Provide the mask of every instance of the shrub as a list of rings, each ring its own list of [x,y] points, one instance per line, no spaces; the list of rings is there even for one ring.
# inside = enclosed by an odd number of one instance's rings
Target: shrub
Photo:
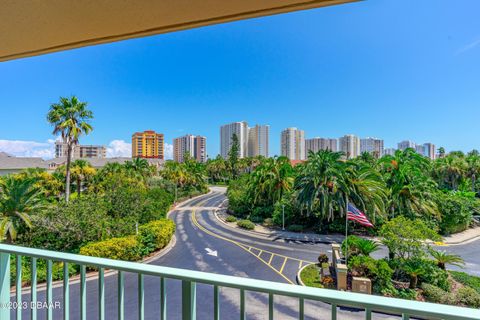
[[[426,299],[428,301],[436,303],[451,304],[455,304],[455,296],[452,294],[436,286],[426,283],[422,283],[421,287],[423,291],[423,295]]]
[[[249,220],[245,220],[247,219],[243,220],[238,220],[237,223],[238,226],[244,229],[251,230],[253,230],[255,228],[255,224]]]
[[[274,224],[272,218],[268,218],[263,221],[263,225],[266,227],[273,227]]]
[[[304,228],[304,226],[302,225],[293,224],[287,227],[288,231],[295,232],[303,232]]]
[[[381,259],[380,260],[376,260],[368,256],[353,256],[348,261],[348,266],[353,274],[359,276],[363,276],[371,279],[373,284],[373,288],[375,292],[381,292],[392,287],[391,280],[393,273],[393,271],[385,260]]]
[[[421,259],[419,262],[419,266],[423,271],[418,277],[419,284],[426,283],[437,286],[445,291],[449,292],[451,287],[450,283],[448,279],[448,273],[437,266],[435,262],[430,260],[425,259]]]
[[[80,248],[80,254],[90,256],[106,258],[119,260],[134,261],[139,261],[142,257],[140,247],[138,242],[135,236],[127,236],[129,237],[113,238],[98,242],[90,243]]]
[[[480,292],[480,277],[476,276],[470,275],[464,272],[454,271],[450,271],[451,276],[458,282],[459,282],[464,285],[471,287],[477,291],[479,294]]]
[[[467,306],[475,308],[479,308],[480,306],[480,295],[475,289],[465,286],[467,287],[460,288],[457,293],[456,295],[457,301]]]
[[[175,225],[173,221],[168,219],[163,219],[159,220],[153,221],[139,227],[137,238],[138,243],[140,244],[143,255],[147,255],[154,251],[165,247],[169,243],[171,238],[175,231]]]
[[[236,222],[237,220],[237,218],[236,217],[232,215],[228,215],[226,218],[226,221],[229,222]]]
[[[319,255],[318,260],[321,266],[324,263],[328,263],[329,261],[329,259],[327,255],[323,253]]]
[[[472,211],[479,211],[479,205],[474,193],[450,192],[445,193],[441,192],[438,193],[436,201],[441,213],[441,220],[439,224],[440,230],[442,234],[450,234],[460,232],[465,230],[468,228],[472,218]]]

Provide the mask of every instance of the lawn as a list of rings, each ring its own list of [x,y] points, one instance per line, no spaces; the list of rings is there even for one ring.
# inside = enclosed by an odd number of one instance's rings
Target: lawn
[[[301,279],[306,286],[312,287],[323,288],[319,274],[319,269],[315,264],[311,264],[303,269],[300,275]]]

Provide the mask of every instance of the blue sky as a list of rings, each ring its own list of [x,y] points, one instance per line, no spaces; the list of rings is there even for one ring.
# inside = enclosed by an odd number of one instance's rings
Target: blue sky
[[[62,95],[76,94],[81,99],[87,101],[95,114],[94,131],[80,142],[111,145],[111,155],[129,152],[128,145],[132,132],[151,129],[164,133],[168,144],[175,137],[188,133],[207,135],[208,155],[215,157],[219,150],[219,128],[221,124],[244,120],[252,124],[271,124],[271,154],[279,154],[279,133],[284,127],[295,126],[305,130],[307,137],[338,137],[347,133],[384,138],[386,147],[395,146],[398,141],[408,139],[421,143],[430,141],[449,150],[480,149],[480,18],[480,0],[452,0],[370,0],[357,3],[248,20],[174,33],[73,50],[25,59],[0,63],[0,150],[22,155],[41,155],[47,157],[51,154],[51,129],[45,119],[49,106]]]

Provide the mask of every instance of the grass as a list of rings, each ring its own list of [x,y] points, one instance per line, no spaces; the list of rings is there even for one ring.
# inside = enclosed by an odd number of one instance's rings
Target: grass
[[[471,287],[480,293],[480,277],[471,275],[464,272],[454,271],[449,271],[452,277],[458,282],[459,282],[464,285]]]
[[[315,264],[311,264],[303,269],[300,275],[301,279],[306,286],[310,287],[323,288],[320,277],[318,268]]]

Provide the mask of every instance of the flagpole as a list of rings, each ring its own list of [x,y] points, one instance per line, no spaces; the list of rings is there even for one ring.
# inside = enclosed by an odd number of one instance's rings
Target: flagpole
[[[345,198],[345,206],[346,204],[345,211],[345,218],[346,216],[345,223],[345,264],[347,267],[348,268],[347,260],[348,258],[348,196],[346,193]]]

